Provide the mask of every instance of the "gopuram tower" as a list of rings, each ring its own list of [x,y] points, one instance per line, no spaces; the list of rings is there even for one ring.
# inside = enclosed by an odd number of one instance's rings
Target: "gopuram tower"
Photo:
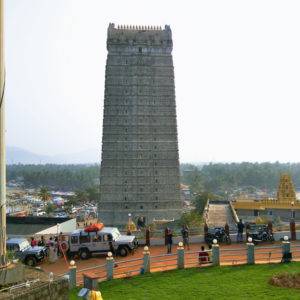
[[[288,174],[283,174],[280,176],[280,180],[277,192],[277,201],[283,203],[296,203],[297,199],[296,200],[296,195],[294,185],[291,176]]]
[[[170,27],[166,25],[165,28],[144,26],[120,26],[116,28],[114,24],[108,26],[107,47],[108,52],[106,65],[102,152],[100,183],[100,200],[98,206],[99,219],[107,225],[124,225],[128,220],[128,215],[131,214],[134,221],[139,217],[144,217],[147,224],[156,220],[169,219],[179,219],[181,212],[181,205],[179,185],[179,164],[173,62],[172,57],[172,35]]]

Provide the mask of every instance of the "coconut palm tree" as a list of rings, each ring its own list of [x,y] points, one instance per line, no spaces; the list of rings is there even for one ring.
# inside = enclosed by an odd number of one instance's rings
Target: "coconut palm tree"
[[[49,201],[51,197],[50,193],[47,187],[43,186],[45,187],[41,187],[39,193],[39,197],[45,202]]]

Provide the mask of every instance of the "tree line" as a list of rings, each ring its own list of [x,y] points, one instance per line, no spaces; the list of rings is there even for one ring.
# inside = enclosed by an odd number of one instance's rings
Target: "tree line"
[[[12,182],[12,180],[23,183],[24,187],[29,188],[38,188],[44,186],[48,187],[50,189],[56,189],[64,191],[75,190],[84,190],[99,185],[100,170],[100,166],[96,164],[92,165],[57,165],[53,164],[41,165],[26,165],[19,164],[15,165],[7,165],[7,180]]]
[[[201,166],[197,166],[189,164],[181,164],[181,179],[182,183],[190,185],[193,192],[197,193],[205,191],[220,194],[231,191],[238,188],[249,189],[255,188],[267,191],[273,191],[277,189],[280,176],[283,173],[289,173],[292,177],[295,187],[300,187],[300,163],[281,163],[277,162],[273,163],[254,163],[245,162],[241,163],[212,163]]]
[[[189,185],[194,193],[207,192],[221,194],[227,191],[239,188],[254,188],[263,189],[267,191],[272,191],[276,190],[281,173],[290,173],[296,187],[300,187],[300,163],[251,163],[245,162],[243,163],[213,163],[201,166],[190,164],[181,164],[180,168],[181,178],[181,183]],[[29,187],[37,188],[43,186],[53,189],[68,190],[84,190],[99,184],[100,168],[99,164],[89,165],[56,165],[52,164],[46,165],[7,165],[7,181],[13,180],[22,181],[25,187]]]

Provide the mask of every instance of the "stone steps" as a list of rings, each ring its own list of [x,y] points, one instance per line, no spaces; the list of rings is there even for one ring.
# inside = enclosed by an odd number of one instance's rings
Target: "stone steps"
[[[208,227],[223,227],[227,223],[229,226],[230,230],[235,230],[236,228],[236,224],[233,217],[229,204],[209,204],[207,218],[207,223]]]

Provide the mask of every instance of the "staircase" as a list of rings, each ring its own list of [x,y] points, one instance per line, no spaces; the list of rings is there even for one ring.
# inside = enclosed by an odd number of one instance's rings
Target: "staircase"
[[[207,207],[206,221],[209,228],[210,227],[224,227],[226,223],[230,226],[229,227],[230,231],[236,231],[236,223],[233,216],[230,205],[231,204],[222,202],[218,203],[217,201],[213,202],[210,202]]]

